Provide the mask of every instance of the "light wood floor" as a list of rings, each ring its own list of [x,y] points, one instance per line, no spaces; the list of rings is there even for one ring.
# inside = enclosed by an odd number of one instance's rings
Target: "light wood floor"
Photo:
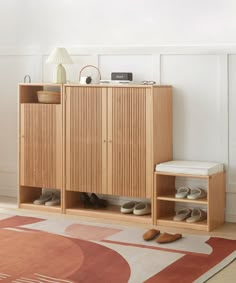
[[[161,232],[178,233],[186,234],[203,235],[207,235],[217,237],[221,237],[236,240],[236,223],[226,223],[218,228],[210,232],[199,231],[190,229],[184,229],[159,226],[154,228],[160,229]],[[236,260],[233,262],[206,282],[210,283],[232,283],[236,282]],[[0,196],[0,208],[4,208],[8,209],[17,210],[17,199],[12,197],[6,197]],[[112,222],[118,224],[125,224],[129,225],[146,227],[147,229],[151,228],[150,225],[145,224],[129,223],[128,224],[120,221],[115,221],[109,220],[109,224]],[[99,218],[99,222],[107,222],[108,220],[103,220]],[[70,218],[76,216],[70,216],[65,216]]]

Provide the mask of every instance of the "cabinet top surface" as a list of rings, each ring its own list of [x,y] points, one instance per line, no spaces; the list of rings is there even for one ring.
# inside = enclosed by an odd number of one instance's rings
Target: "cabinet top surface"
[[[17,85],[22,86],[64,86],[62,84],[50,83],[20,83]]]
[[[76,83],[72,84],[67,84],[61,85],[63,84],[44,83],[19,83],[19,86],[56,86],[75,87],[99,87],[104,88],[121,87],[125,87],[130,88],[128,87],[135,88],[133,87],[154,88],[170,88],[173,86],[169,85],[150,85],[132,84],[121,84],[123,83],[117,84],[95,84],[80,84]]]

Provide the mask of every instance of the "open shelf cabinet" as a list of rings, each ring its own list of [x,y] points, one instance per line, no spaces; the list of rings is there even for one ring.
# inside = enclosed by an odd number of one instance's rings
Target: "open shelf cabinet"
[[[154,172],[154,186],[153,197],[154,201],[153,218],[154,224],[183,228],[189,228],[199,230],[210,231],[224,223],[225,195],[225,173],[221,172],[208,176],[196,175],[161,172]],[[176,177],[196,179],[200,179],[203,181],[207,191],[207,197],[203,199],[190,200],[186,198],[182,199],[175,199],[176,187]],[[207,211],[207,220],[191,223],[184,221],[174,221],[173,218],[175,214],[176,204],[183,206],[194,207],[200,206],[203,210]]]
[[[53,212],[58,213],[62,213],[62,205],[49,206],[43,205],[45,204],[39,205],[37,205],[33,203],[34,201],[35,200],[39,198],[42,193],[43,189],[44,188],[34,187],[30,187],[20,186],[19,191],[19,208],[34,210],[41,211]],[[60,194],[62,200],[62,196],[63,192],[60,190],[58,190],[58,194]]]
[[[65,191],[65,213],[69,214],[89,217],[98,218],[104,218],[113,220],[117,220],[129,222],[136,222],[143,223],[152,224],[152,219],[151,214],[149,215],[138,216],[133,214],[122,214],[120,211],[120,205],[113,205],[108,203],[108,206],[105,208],[100,208],[84,207],[83,203],[81,203],[80,198],[80,192],[69,191]],[[99,196],[100,199],[103,196]]]

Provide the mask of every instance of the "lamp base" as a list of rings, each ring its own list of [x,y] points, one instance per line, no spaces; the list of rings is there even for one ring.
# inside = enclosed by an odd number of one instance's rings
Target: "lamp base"
[[[66,73],[65,69],[62,64],[59,64],[57,67],[57,76],[56,83],[61,84],[65,84],[66,82]]]

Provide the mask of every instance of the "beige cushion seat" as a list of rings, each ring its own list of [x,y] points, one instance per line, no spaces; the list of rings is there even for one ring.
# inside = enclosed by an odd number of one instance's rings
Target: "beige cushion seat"
[[[175,160],[171,161],[165,162],[155,165],[155,171],[160,172],[178,173],[196,175],[212,175],[222,171],[224,171],[224,165],[221,163],[206,162],[192,161],[186,161]]]

